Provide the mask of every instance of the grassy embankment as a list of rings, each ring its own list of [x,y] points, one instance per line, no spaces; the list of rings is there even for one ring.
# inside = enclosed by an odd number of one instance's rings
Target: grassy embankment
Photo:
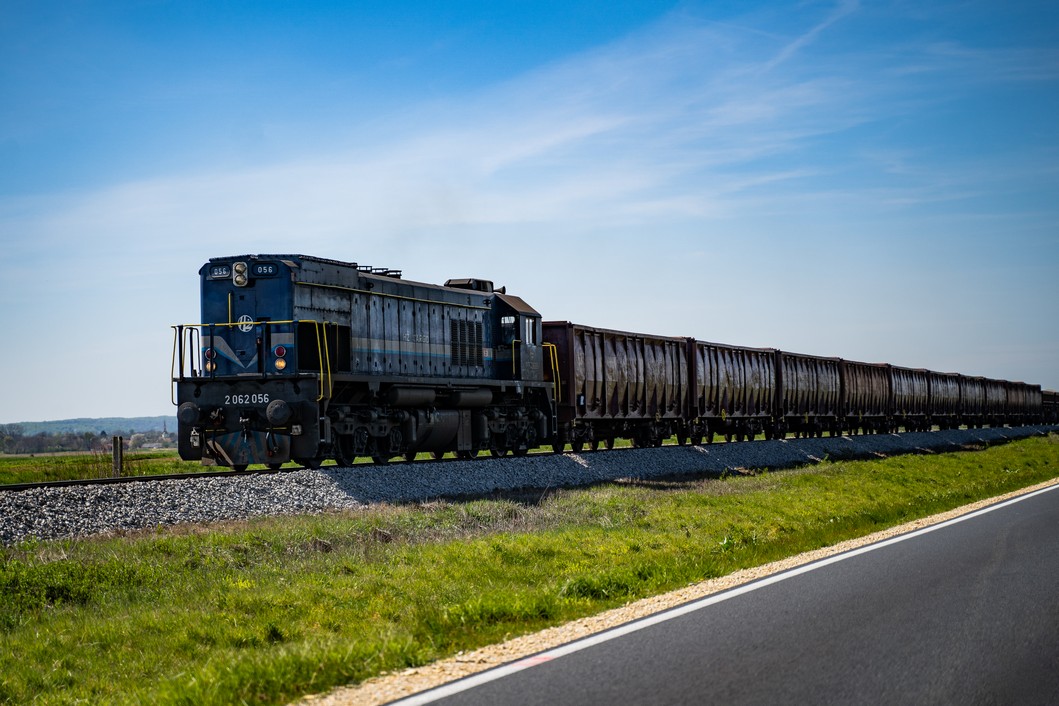
[[[753,476],[643,483],[617,483],[521,498],[432,503],[311,517],[271,518],[199,529],[171,529],[121,538],[29,543],[0,552],[0,703],[285,703],[302,695],[441,657],[606,609],[629,601],[825,545],[1059,476],[1059,438],[1053,434],[974,452],[835,463]]]

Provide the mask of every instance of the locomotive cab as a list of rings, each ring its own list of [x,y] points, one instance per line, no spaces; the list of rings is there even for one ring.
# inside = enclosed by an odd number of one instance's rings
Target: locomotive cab
[[[496,343],[494,355],[498,377],[505,379],[538,382],[543,380],[542,330],[541,315],[520,298],[502,293],[496,293],[496,318],[498,329],[495,334]]]

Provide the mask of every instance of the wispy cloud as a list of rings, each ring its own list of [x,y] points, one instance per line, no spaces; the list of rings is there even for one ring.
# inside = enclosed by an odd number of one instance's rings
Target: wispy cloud
[[[788,61],[816,39],[821,34],[837,22],[858,9],[860,5],[859,0],[841,0],[833,11],[822,21],[784,46],[779,53],[763,65],[762,70],[769,71]]]

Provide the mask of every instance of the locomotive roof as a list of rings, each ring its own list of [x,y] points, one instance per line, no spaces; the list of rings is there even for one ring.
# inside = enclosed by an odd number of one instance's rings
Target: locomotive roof
[[[297,261],[310,261],[355,268],[361,267],[358,263],[298,254],[287,254],[259,253],[257,254],[248,254],[232,256],[214,257],[209,260],[210,263],[222,261],[245,259],[250,260],[264,259],[286,261],[290,262]]]
[[[358,263],[298,254],[284,254],[260,253],[231,256],[213,257],[200,270],[200,275],[212,263],[236,260],[277,260],[293,266],[300,266],[300,262],[307,261],[352,268],[367,276],[395,276],[400,278],[400,271],[381,268],[366,267]],[[520,297],[508,294],[500,290],[493,290],[482,294],[492,294],[517,312],[522,314],[540,317],[541,314]],[[447,288],[442,285],[409,281],[410,284],[422,285],[441,288]]]
[[[494,291],[494,295],[517,312],[521,314],[540,317],[542,315],[522,299],[522,298],[497,291]]]

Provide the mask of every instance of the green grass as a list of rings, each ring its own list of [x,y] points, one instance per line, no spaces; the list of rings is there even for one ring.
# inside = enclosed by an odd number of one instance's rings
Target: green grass
[[[0,484],[12,484],[109,477],[113,474],[113,458],[110,452],[92,453],[65,453],[30,455],[0,455]],[[123,476],[200,472],[203,468],[197,463],[191,463],[180,460],[175,450],[125,452]]]
[[[171,703],[175,704],[280,703],[397,668],[419,664],[616,606],[625,602],[854,537],[915,518],[1059,476],[1059,437],[1052,435],[971,452],[822,464],[808,468],[726,479],[631,482],[469,502],[439,502],[326,515],[263,519],[205,528],[171,528],[119,538],[27,543],[0,552],[0,703]]]

